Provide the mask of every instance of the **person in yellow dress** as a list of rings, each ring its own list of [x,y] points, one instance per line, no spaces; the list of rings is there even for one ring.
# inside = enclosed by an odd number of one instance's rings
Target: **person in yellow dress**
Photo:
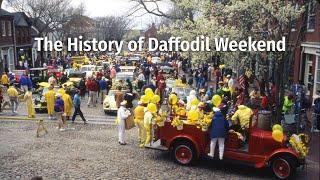
[[[144,107],[142,102],[140,101],[139,100],[138,105],[134,110],[134,116],[135,120],[134,118],[135,123],[138,128],[139,136],[139,140],[140,144],[139,147],[144,147],[145,139],[146,139],[145,135],[146,137],[146,132],[144,126],[144,111],[145,107]]]
[[[26,103],[28,115],[28,118],[35,118],[35,110],[33,104],[32,97],[32,93],[31,88],[28,88],[28,92],[27,90],[24,96],[24,100]]]
[[[72,111],[73,104],[71,96],[70,97],[70,92],[68,91],[65,92],[67,93],[62,94],[62,99],[64,102],[64,112],[66,115],[66,119],[69,120],[71,115]]]
[[[54,111],[55,95],[55,93],[53,89],[53,86],[50,86],[48,92],[46,92],[45,97],[45,99],[47,103],[47,109],[49,117],[49,119],[53,119],[54,117],[53,118]]]

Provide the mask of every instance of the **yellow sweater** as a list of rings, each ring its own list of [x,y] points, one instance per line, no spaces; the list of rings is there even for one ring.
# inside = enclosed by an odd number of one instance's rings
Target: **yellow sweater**
[[[238,106],[238,109],[232,117],[232,121],[237,122],[235,121],[239,120],[241,128],[243,129],[247,129],[249,128],[249,124],[251,116],[253,115],[253,111],[249,108],[243,105],[239,105],[241,106]]]

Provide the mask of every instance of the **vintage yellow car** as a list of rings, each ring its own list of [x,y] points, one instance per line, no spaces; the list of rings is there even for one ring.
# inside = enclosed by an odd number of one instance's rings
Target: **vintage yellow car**
[[[72,63],[82,65],[89,64],[90,60],[88,57],[84,56],[73,56],[71,57]]]

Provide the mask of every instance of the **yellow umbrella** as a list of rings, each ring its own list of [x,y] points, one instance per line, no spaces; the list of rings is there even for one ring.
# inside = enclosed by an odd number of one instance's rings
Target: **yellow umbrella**
[[[39,86],[44,87],[49,87],[51,85],[47,82],[42,82],[38,84]]]

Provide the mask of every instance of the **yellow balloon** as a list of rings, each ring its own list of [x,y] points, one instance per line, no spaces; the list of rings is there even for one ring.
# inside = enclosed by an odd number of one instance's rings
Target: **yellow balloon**
[[[282,141],[284,137],[284,135],[282,131],[278,130],[274,130],[272,133],[272,136],[274,140],[278,142],[282,142]]]
[[[140,101],[145,104],[149,103],[149,100],[147,96],[146,95],[142,95],[144,96],[141,96]]]
[[[145,95],[151,97],[155,94],[154,93],[151,88],[146,88],[145,91]]]
[[[195,98],[191,101],[191,105],[194,106],[199,106],[197,105],[201,102],[196,98]]]
[[[153,103],[149,103],[147,107],[148,111],[150,111],[152,113],[156,113],[157,112],[157,108],[155,104]]]
[[[190,110],[187,115],[187,119],[191,121],[197,121],[199,117],[199,113],[195,110]]]
[[[174,94],[170,94],[169,99],[169,103],[172,105],[176,104],[178,100],[177,96]]]
[[[160,101],[160,96],[159,95],[155,95],[151,98],[151,102],[156,104],[157,103]]]
[[[281,125],[277,124],[276,124],[272,127],[272,131],[279,130],[282,132],[283,132],[283,129]]]
[[[214,95],[212,98],[212,100],[211,100],[213,105],[216,107],[218,107],[221,103],[222,102],[222,98],[218,95]]]

